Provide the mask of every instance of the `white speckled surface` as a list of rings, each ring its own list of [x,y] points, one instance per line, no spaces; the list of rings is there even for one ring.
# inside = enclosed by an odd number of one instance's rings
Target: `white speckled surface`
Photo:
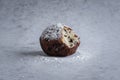
[[[120,0],[50,0],[0,0],[0,80],[74,80],[120,80],[120,35]],[[44,29],[48,26],[54,23],[57,23],[60,22],[70,26],[80,35],[81,39],[81,44],[78,50],[74,55],[62,58],[52,57],[47,56],[43,53],[39,44],[39,37]]]

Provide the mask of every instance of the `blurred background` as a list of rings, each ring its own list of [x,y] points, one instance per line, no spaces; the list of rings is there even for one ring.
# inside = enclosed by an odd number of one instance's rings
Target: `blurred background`
[[[120,75],[120,18],[120,0],[0,0],[0,80],[39,80],[49,80],[47,79],[56,80],[67,80],[65,79],[74,80],[72,79],[79,80],[119,80],[120,78],[119,73]],[[39,42],[39,38],[43,30],[47,27],[51,25],[57,23],[62,23],[71,27],[80,37],[81,44],[79,48],[75,54],[70,56],[61,58],[59,57],[50,57],[44,54],[40,46]]]

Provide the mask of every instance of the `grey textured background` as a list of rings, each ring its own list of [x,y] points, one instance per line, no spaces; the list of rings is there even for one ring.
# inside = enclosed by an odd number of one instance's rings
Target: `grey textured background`
[[[120,0],[0,0],[0,80],[74,80],[120,80],[120,24]],[[41,32],[49,25],[60,22],[72,27],[76,33],[80,36],[81,44],[79,48],[75,54],[70,56],[61,58],[55,57],[51,57],[47,56],[43,53],[39,44],[39,37],[41,34]]]

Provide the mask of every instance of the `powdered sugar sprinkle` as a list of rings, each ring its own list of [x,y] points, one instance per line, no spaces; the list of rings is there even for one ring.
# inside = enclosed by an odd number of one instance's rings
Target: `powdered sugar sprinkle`
[[[47,39],[49,42],[49,40],[58,39],[61,37],[61,31],[64,26],[60,23],[59,23],[55,25],[53,25],[51,26],[46,28],[43,32],[41,36],[43,39]]]

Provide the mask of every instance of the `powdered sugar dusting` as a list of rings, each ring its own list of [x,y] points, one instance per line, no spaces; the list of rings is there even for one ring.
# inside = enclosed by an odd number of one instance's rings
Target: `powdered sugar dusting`
[[[41,36],[42,38],[47,40],[50,41],[48,40],[59,39],[61,36],[61,31],[63,27],[64,26],[60,23],[59,23],[55,25],[53,25],[51,26],[46,28],[43,32]]]
[[[63,24],[59,23],[57,23],[56,26],[59,27],[63,28],[65,26]]]
[[[51,63],[55,63],[59,64],[60,63],[65,63],[63,62],[67,63],[65,62],[70,63],[76,62],[77,63],[78,62],[83,63],[90,59],[92,57],[90,53],[85,51],[80,50],[82,51],[76,50],[78,51],[74,54],[70,56],[64,57],[50,57],[46,55],[44,56],[37,56],[33,57],[33,60],[32,60],[35,64],[40,62],[41,64],[41,62],[45,63],[49,63],[47,64]],[[25,61],[26,59],[26,57],[25,59],[24,56],[22,61]],[[31,58],[30,59],[31,61]],[[28,60],[29,59],[27,59],[27,60]]]

